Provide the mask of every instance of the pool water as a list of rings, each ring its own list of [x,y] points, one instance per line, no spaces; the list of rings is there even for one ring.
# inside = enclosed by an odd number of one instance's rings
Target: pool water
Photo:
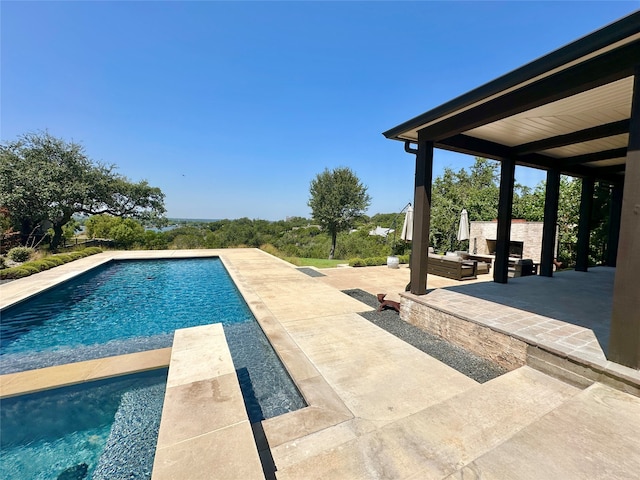
[[[98,268],[2,312],[2,322],[0,326],[0,365],[6,374],[10,364],[16,369],[22,364],[29,369],[60,363],[69,355],[75,360],[132,352],[170,346],[174,329],[220,322],[227,324],[245,321],[253,317],[219,259],[188,259],[184,260],[118,261]]]
[[[114,261],[3,311],[0,326],[0,374],[171,346],[175,329],[222,322],[243,392],[250,420],[254,422],[304,407],[305,403],[219,259],[201,259]]]
[[[74,479],[114,480],[136,478],[150,478],[152,469],[166,385],[167,368],[148,372],[51,390],[1,400],[0,413],[0,478],[17,480]]]

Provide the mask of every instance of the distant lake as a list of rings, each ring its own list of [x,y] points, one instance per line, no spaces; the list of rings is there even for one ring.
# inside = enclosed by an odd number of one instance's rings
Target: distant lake
[[[221,219],[198,219],[176,218],[168,218],[169,225],[161,228],[146,228],[149,230],[159,232],[166,232],[181,227],[186,226],[191,223],[195,224],[210,223],[215,222]]]
[[[169,223],[208,223],[215,222],[220,220],[222,219],[202,219],[182,218],[168,218]]]

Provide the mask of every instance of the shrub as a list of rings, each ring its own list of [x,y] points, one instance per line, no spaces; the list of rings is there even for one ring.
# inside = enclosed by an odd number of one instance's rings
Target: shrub
[[[0,269],[5,269],[6,267],[6,261],[5,257],[0,257]]]
[[[260,246],[260,249],[274,256],[280,257],[283,255],[282,254],[274,245],[270,244],[264,244]]]
[[[65,254],[67,253],[63,254],[60,254],[56,255],[53,257],[51,258],[56,258],[60,260],[63,263],[67,263],[73,260],[73,257],[69,254]]]
[[[369,257],[367,258],[354,258],[349,261],[349,265],[353,267],[372,266],[378,266],[387,264],[387,257]],[[408,256],[399,257],[400,261],[407,264],[408,260]],[[402,259],[406,260],[403,262]]]
[[[16,279],[28,276],[69,262],[81,258],[94,254],[103,252],[100,247],[90,247],[83,250],[73,252],[66,254],[52,255],[31,262],[25,263],[19,266],[10,268],[0,269],[0,279]],[[0,261],[5,260],[0,256]]]
[[[57,256],[47,256],[49,257],[44,257],[43,260],[45,260],[51,264],[52,264],[52,267],[58,266],[63,264],[66,262],[65,261]]]
[[[29,267],[37,269],[38,272],[46,270],[51,268],[56,265],[54,265],[46,260],[47,259],[41,259],[22,265],[24,267]]]
[[[16,279],[28,276],[34,273],[30,269],[24,268],[22,265],[17,267],[7,268],[0,271],[0,279],[6,280],[7,279]]]
[[[349,261],[349,265],[353,267],[361,267],[366,266],[366,263],[364,259],[360,258],[354,258]]]
[[[66,262],[56,256],[49,256],[41,259],[30,262],[26,264],[27,266],[32,265],[39,269],[41,271],[45,270],[61,265]]]
[[[153,250],[163,250],[168,248],[168,243],[167,236],[162,232],[157,232],[148,230],[144,232],[140,245],[141,248]]]
[[[32,248],[24,247],[14,247],[8,251],[7,256],[10,259],[15,262],[24,262],[28,261],[31,256],[33,255],[34,251]]]
[[[16,268],[19,268],[29,272],[31,274],[37,273],[40,271],[39,268],[30,264],[23,264]]]

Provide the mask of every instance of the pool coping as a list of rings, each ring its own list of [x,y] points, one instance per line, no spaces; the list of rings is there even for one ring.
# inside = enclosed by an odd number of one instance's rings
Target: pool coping
[[[216,478],[244,478],[259,479],[264,477],[260,456],[254,439],[251,425],[243,401],[242,393],[228,346],[222,324],[218,323],[176,330],[171,355],[171,359],[151,479],[157,480],[183,478],[185,472],[195,472],[190,478],[200,478],[203,472],[216,471]],[[213,463],[211,452],[217,452]]]
[[[168,367],[170,362],[171,348],[153,350],[96,359],[0,375],[0,399],[88,382]]]

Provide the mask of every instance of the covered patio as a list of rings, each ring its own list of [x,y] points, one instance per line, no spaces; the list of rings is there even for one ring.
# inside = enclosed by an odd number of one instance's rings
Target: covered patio
[[[640,269],[640,116],[640,12],[636,12],[526,65],[384,132],[387,138],[404,142],[405,151],[416,155],[413,249],[411,268],[411,295],[418,304],[427,292],[427,277],[432,175],[434,149],[438,148],[501,161],[494,282],[505,285],[508,281],[508,261],[513,195],[516,165],[545,169],[547,174],[540,276],[553,277],[560,178],[563,174],[583,179],[578,231],[576,271],[588,273],[589,231],[595,181],[610,184],[611,204],[606,264],[614,269],[610,313],[602,313],[602,324],[609,324],[609,335],[599,334],[608,360],[635,369],[640,369],[640,288],[636,279]],[[576,282],[573,293],[577,296],[586,294]]]

